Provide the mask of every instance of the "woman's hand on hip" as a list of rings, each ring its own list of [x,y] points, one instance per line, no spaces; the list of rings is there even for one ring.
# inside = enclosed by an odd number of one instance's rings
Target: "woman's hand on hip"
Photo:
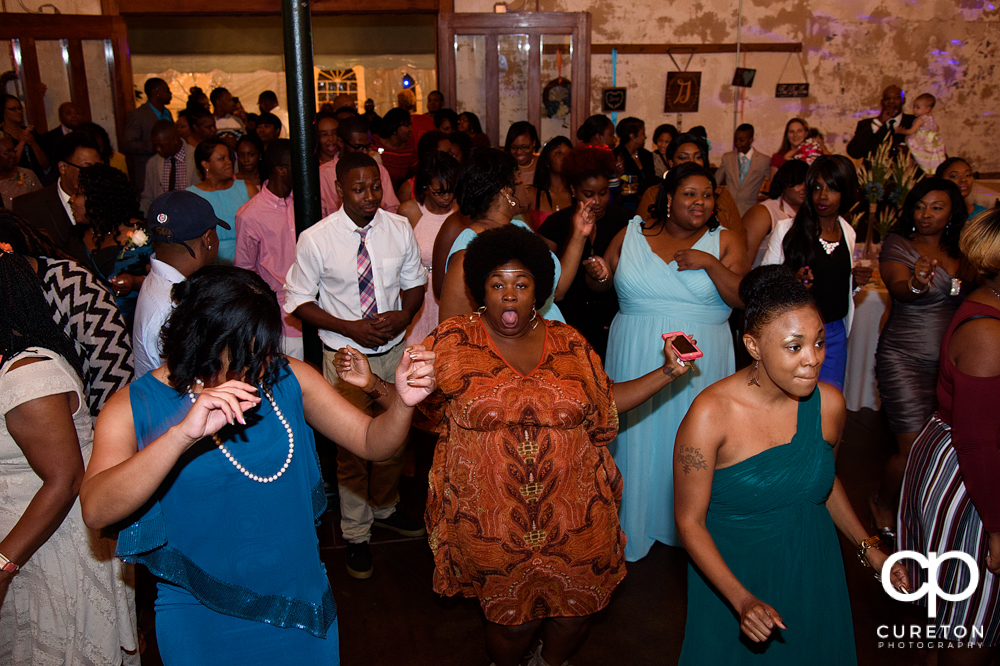
[[[243,382],[230,380],[217,387],[203,389],[196,397],[195,401],[185,417],[178,426],[180,433],[190,439],[192,444],[207,436],[214,434],[227,424],[238,422],[245,425],[244,411],[257,405],[261,399],[256,393],[256,388]]]
[[[395,385],[397,393],[407,407],[413,407],[422,401],[436,389],[436,379],[434,365],[435,353],[426,349],[423,345],[414,345],[407,348],[395,371]]]

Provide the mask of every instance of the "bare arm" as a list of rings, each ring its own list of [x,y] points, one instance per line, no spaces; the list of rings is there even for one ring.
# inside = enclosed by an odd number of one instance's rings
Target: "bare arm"
[[[398,214],[402,215],[408,219],[412,227],[415,228],[421,216],[420,210],[416,200],[414,199],[400,199],[403,201],[397,210]],[[400,188],[407,187],[408,181]]]
[[[680,539],[695,565],[735,610],[740,620],[742,631],[753,641],[762,642],[767,640],[775,626],[785,628],[779,613],[767,604],[757,599],[739,580],[725,562],[706,526],[706,522],[718,452],[725,440],[725,433],[721,426],[726,420],[726,406],[715,396],[702,393],[694,402],[681,424],[676,437],[674,452],[674,483],[675,517]]]
[[[771,230],[772,222],[770,213],[766,207],[761,204],[756,204],[750,208],[743,217],[743,224],[747,237],[746,265],[751,266],[755,260],[761,244],[763,240]]]
[[[42,484],[12,529],[0,541],[0,552],[16,564],[24,565],[62,523],[77,497],[84,472],[81,450],[72,416],[79,398],[73,393],[61,393],[24,402],[5,414],[7,429],[22,452],[31,468],[41,480]],[[12,573],[0,572],[0,584],[10,577]]]
[[[923,127],[924,123],[924,117],[917,117],[914,121],[909,129],[903,128],[894,128],[894,133],[902,135],[910,135],[918,131]]]
[[[445,279],[448,266],[447,261],[449,253],[457,237],[468,225],[468,220],[457,211],[448,216],[439,230],[434,243],[431,278],[433,290],[436,298],[441,299]]]
[[[466,250],[460,250],[453,255],[447,269],[442,290],[439,307],[439,323],[453,316],[473,313],[476,309],[465,283],[463,262]]]
[[[596,222],[593,212],[590,206],[581,200],[577,205],[572,222],[570,233],[560,257],[561,272],[559,281],[555,288],[555,300],[561,300],[571,286],[581,265],[582,258],[585,242]]]
[[[714,284],[724,302],[735,309],[744,307],[738,293],[740,280],[749,270],[745,246],[741,236],[729,230],[722,230],[720,240],[720,257],[717,259],[710,254],[699,250],[687,249],[675,253],[674,258],[680,270],[704,269]]]
[[[586,266],[587,272],[586,282],[589,288],[598,293],[605,293],[613,287],[613,278],[617,269],[626,229],[622,229],[615,236],[599,262],[592,262]]]
[[[937,261],[920,256],[913,269],[906,265],[895,261],[880,261],[879,266],[883,281],[895,300],[903,302],[911,302],[917,300],[926,294],[930,283],[934,277]],[[911,285],[920,292],[916,293],[911,289]]]
[[[611,387],[616,407],[619,413],[628,411],[638,406],[650,398],[667,385],[688,371],[690,367],[683,364],[669,343],[677,336],[673,336],[665,340],[664,347],[665,362],[663,366],[633,380],[616,383]],[[650,335],[657,334],[651,330]]]

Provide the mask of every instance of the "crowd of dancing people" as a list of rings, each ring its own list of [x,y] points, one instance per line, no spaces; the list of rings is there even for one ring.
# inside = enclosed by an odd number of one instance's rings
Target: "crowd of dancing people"
[[[936,625],[985,627],[982,644],[953,663],[988,664],[1000,645],[1000,510],[992,484],[1000,471],[1000,210],[973,201],[973,165],[945,152],[929,95],[918,96],[909,115],[900,88],[886,88],[877,117],[863,119],[841,156],[801,117],[789,120],[772,156],[757,151],[754,126],[739,125],[730,150],[713,157],[706,129],[658,125],[648,138],[643,120],[593,115],[570,135],[541,138],[531,122],[515,122],[495,148],[473,112],[456,113],[435,90],[419,114],[410,89],[384,115],[346,95],[323,107],[312,122],[323,217],[297,237],[288,118],[271,90],[260,93],[256,115],[225,89],[193,90],[175,118],[167,81],[150,78],[117,153],[101,126],[84,122],[71,102],[59,108],[60,127],[41,136],[25,125],[21,100],[5,93],[0,148],[0,413],[0,664],[138,664],[143,637],[136,624],[132,565],[143,565],[156,580],[156,642],[164,664],[340,663],[336,605],[314,527],[328,505],[314,431],[336,444],[336,484],[348,575],[363,581],[375,574],[369,542],[374,527],[428,540],[436,594],[477,598],[485,621],[486,648],[495,666],[566,664],[628,570],[658,542],[686,550],[690,561],[681,663],[856,664],[854,630],[838,531],[884,584],[905,593],[921,586],[923,571],[885,562],[894,550],[967,552],[981,565],[981,585],[964,601],[939,601]],[[834,470],[846,420],[845,377],[855,298],[877,271],[891,298],[891,312],[878,341],[875,374],[896,450],[862,516],[856,514]],[[885,143],[911,157],[920,172],[874,264],[857,254],[858,167]],[[436,435],[423,522],[397,512],[405,452],[414,427]],[[319,332],[321,363],[306,363],[302,323]],[[943,565],[942,580],[959,580],[955,562]]]

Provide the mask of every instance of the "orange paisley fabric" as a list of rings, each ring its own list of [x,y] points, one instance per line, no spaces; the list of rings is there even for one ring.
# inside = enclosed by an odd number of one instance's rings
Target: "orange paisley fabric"
[[[624,553],[625,537],[617,518],[623,480],[606,446],[617,434],[618,418],[608,377],[593,349],[575,329],[559,322],[543,321],[547,329],[541,363],[527,376],[520,375],[501,358],[479,317],[459,316],[443,322],[423,343],[437,352],[436,373],[439,388],[421,407],[440,432],[431,472],[425,520],[435,561],[433,589],[441,595],[478,597],[488,621],[512,626],[547,617],[589,615],[606,606],[615,587],[625,575]]]

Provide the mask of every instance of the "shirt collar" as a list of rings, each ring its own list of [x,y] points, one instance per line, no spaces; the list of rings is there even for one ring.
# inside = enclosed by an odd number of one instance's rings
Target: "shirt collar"
[[[258,195],[262,197],[263,201],[274,207],[281,207],[293,205],[293,195],[290,191],[288,197],[284,198],[279,197],[267,188],[268,181],[266,179],[261,185]],[[354,226],[352,221],[350,225]]]
[[[64,205],[68,205],[72,195],[66,193],[62,187],[61,180],[61,176],[57,181],[57,191],[61,201]]]
[[[752,145],[745,155],[747,158],[752,160],[753,156],[755,152],[754,147],[753,149]]]
[[[340,209],[333,214],[335,217],[334,223],[337,229],[348,234],[355,234],[358,229],[360,229],[348,215],[343,205]],[[386,218],[383,209],[379,208],[375,216],[368,225],[369,232],[381,223]]]
[[[161,277],[174,284],[184,281],[186,278],[182,273],[172,266],[158,259],[154,252],[150,257],[150,273]]]

